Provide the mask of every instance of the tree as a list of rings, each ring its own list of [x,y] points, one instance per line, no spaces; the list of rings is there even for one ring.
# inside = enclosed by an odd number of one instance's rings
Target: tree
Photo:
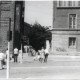
[[[29,39],[29,44],[30,45],[37,51],[38,50],[42,48],[40,47],[45,47],[46,39],[50,40],[51,42],[51,32],[50,32],[48,27],[41,26],[40,24],[36,22],[35,24],[31,25],[27,23],[24,23],[24,36],[28,37],[26,38]],[[25,43],[25,40],[23,40],[24,44],[26,44],[29,45],[27,43]]]
[[[36,50],[41,49],[41,47],[45,47],[45,45],[46,39],[51,40],[51,33],[48,28],[45,27],[40,25],[41,24],[35,23],[36,24],[32,25],[31,30],[29,36],[29,42],[32,47]]]
[[[31,31],[31,25],[27,23],[24,22],[24,32],[23,41],[23,45],[26,45],[24,44],[29,45],[29,38]]]

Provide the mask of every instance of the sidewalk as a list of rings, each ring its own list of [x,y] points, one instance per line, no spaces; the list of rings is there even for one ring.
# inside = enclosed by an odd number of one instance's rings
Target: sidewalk
[[[80,61],[80,56],[70,56],[64,55],[66,56],[62,55],[49,55],[49,59],[51,60],[58,61]]]
[[[67,55],[69,56],[65,55],[53,55],[51,53],[48,57],[49,60],[58,61],[80,61],[80,56],[71,56]],[[23,61],[33,61],[34,57],[32,56],[28,56],[25,52],[23,55]]]
[[[29,56],[26,56],[26,53],[23,58],[23,63],[19,63],[18,61],[18,63],[10,62],[10,78],[19,78],[34,79],[47,79],[45,78],[50,79],[48,78],[53,79],[76,79],[74,78],[78,79],[80,78],[79,73],[80,75],[80,62],[78,61],[60,61],[58,60],[62,59],[61,57],[63,57],[63,59],[63,60],[67,57],[65,56],[66,57],[61,56],[55,56],[49,55],[48,62],[46,63],[40,63],[39,61],[35,61],[34,62],[33,57]],[[0,72],[0,78],[6,78],[6,69],[2,70]],[[68,56],[67,58],[69,58]],[[56,58],[57,60],[55,60]]]
[[[54,55],[50,54],[48,57],[48,60],[59,61],[80,61],[80,56],[75,56],[63,55]],[[27,53],[23,53],[23,62],[27,61],[32,62],[34,61],[34,57],[36,56],[28,56]],[[10,62],[14,62],[12,61],[14,60],[10,61]]]
[[[80,56],[75,56],[77,57],[71,56],[59,56],[49,55],[48,60],[48,62],[46,63],[40,63],[38,60],[34,61],[34,57],[32,56],[26,56],[28,55],[24,53],[23,58],[23,62],[21,63],[17,62],[19,63],[16,63],[12,62],[14,61],[10,62],[10,66],[13,67],[39,67],[43,66],[41,67],[45,66],[43,67],[48,66],[80,66]]]

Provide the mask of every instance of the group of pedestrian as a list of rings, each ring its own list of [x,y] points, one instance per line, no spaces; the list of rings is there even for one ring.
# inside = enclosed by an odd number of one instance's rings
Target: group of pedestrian
[[[48,57],[49,53],[48,49],[44,49],[42,46],[42,49],[37,51],[37,53],[34,49],[30,48],[32,50],[30,51],[33,56],[37,55],[35,56],[37,57],[33,59],[35,60],[36,58],[42,63],[43,62],[47,62]],[[3,69],[3,65],[6,64],[7,59],[8,49],[4,52],[2,51],[0,51],[0,69]],[[17,63],[18,61],[19,63],[22,57],[21,53],[23,52],[20,50],[17,49],[19,48],[14,48],[14,55],[13,53],[14,62],[16,62]]]
[[[7,51],[0,51],[0,69],[3,69],[4,67],[5,64],[6,66],[7,61],[8,49],[5,50]],[[21,54],[21,50],[18,50],[18,48],[14,48],[13,59],[14,57],[14,62],[18,62],[18,58],[20,62]],[[11,56],[9,56],[10,61],[11,60]]]
[[[41,50],[38,50],[38,51],[35,57],[34,56],[34,60],[38,59],[41,63],[43,62],[47,62],[48,57],[49,53],[49,50],[48,49],[44,49],[43,46]]]

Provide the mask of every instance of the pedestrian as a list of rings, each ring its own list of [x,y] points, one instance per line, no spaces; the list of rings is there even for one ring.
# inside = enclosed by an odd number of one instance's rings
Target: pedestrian
[[[18,59],[19,63],[23,62],[22,61],[22,50],[19,50]]]
[[[40,58],[40,54],[39,51],[41,50],[39,50],[35,53],[34,57],[34,61],[37,60],[41,59]]]
[[[5,53],[6,57],[7,59],[8,49],[6,49],[6,50],[6,55]]]
[[[3,67],[7,66],[6,65],[7,60],[7,56],[6,52],[2,51],[3,55],[4,53],[3,63]]]
[[[18,53],[18,49],[16,48],[14,48],[14,62],[17,62]]]
[[[32,56],[35,56],[36,54],[36,52],[33,48],[32,50]]]
[[[44,62],[47,62],[48,57],[49,53],[49,50],[47,49],[45,49],[44,60]]]
[[[39,49],[37,55],[38,55],[38,59],[40,62],[40,55],[41,51]]]
[[[40,57],[39,61],[42,63],[44,60],[44,49],[43,46],[40,52]]]
[[[3,54],[0,50],[0,69],[3,69],[3,64],[4,56],[4,52]]]
[[[4,54],[3,66],[6,68],[7,64],[6,66],[7,62],[7,58],[9,58],[7,56],[9,53],[7,48],[5,52],[3,52]]]

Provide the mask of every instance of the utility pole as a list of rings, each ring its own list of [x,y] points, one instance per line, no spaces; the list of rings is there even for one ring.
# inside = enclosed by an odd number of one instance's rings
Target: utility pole
[[[8,46],[7,59],[7,67],[6,74],[6,78],[9,79],[9,71],[10,73],[9,69],[10,70],[9,60],[11,59],[9,58],[10,52],[10,45],[11,35],[13,34],[9,33],[12,31],[10,31],[11,27],[11,18],[9,18],[9,30],[7,34],[9,35],[7,35],[8,41]]]

